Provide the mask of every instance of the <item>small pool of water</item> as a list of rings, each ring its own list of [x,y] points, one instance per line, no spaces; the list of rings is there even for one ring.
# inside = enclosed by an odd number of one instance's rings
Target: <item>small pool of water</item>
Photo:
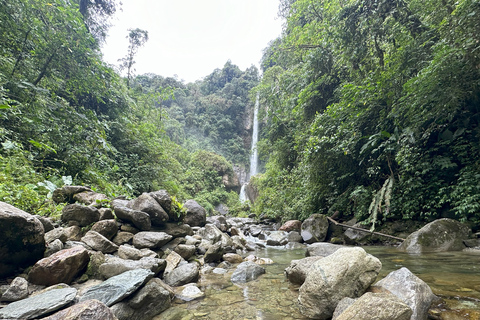
[[[230,282],[230,277],[234,269],[223,275],[215,274],[202,275],[198,285],[206,295],[204,299],[187,302],[176,300],[172,307],[160,315],[159,319],[175,320],[202,319],[262,319],[266,320],[283,319],[307,319],[300,314],[297,305],[298,287],[289,283],[284,276],[284,269],[289,265],[291,260],[300,259],[305,256],[305,249],[289,250],[273,248],[266,248],[253,253],[259,257],[271,258],[276,264],[264,266],[267,273],[254,281],[241,285],[235,285]],[[440,311],[444,313],[439,319],[480,319],[480,254],[461,252],[454,252],[431,254],[413,255],[402,253],[391,247],[365,247],[364,249],[381,260],[383,266],[378,278],[382,278],[392,271],[406,267],[429,285],[436,294],[445,299],[446,303]]]

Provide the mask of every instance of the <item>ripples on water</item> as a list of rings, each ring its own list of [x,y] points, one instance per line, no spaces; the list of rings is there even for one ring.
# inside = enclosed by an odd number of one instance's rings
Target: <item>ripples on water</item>
[[[159,319],[175,320],[202,319],[262,319],[266,320],[287,319],[307,319],[300,314],[297,306],[298,286],[292,285],[286,280],[283,271],[289,265],[291,260],[300,259],[305,256],[305,250],[284,250],[273,248],[256,251],[255,255],[272,259],[276,264],[264,266],[267,273],[254,281],[241,285],[231,284],[230,278],[234,268],[224,275],[214,274],[202,275],[199,284],[200,289],[206,293],[205,299],[183,303],[176,300],[172,308],[160,315]],[[468,319],[480,319],[480,254],[460,252],[453,252],[432,254],[412,255],[398,252],[395,248],[387,247],[365,247],[366,251],[379,258],[383,266],[378,278],[381,279],[389,273],[402,267],[406,267],[420,278],[430,285],[434,293],[445,299],[447,304],[443,306],[454,311],[446,311],[442,309],[441,319],[447,320]]]

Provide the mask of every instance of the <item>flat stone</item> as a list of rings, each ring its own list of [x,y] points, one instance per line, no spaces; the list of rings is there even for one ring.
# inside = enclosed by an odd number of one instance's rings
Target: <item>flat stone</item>
[[[85,243],[93,249],[97,251],[101,251],[103,253],[112,253],[118,250],[118,246],[99,233],[91,230],[86,233],[84,237],[82,237],[81,241]]]
[[[183,259],[187,260],[194,255],[196,251],[196,247],[193,245],[180,244],[175,248],[175,252],[179,254]]]
[[[171,252],[166,258],[167,265],[164,273],[167,274],[174,270],[180,263],[180,262],[185,261],[179,254],[175,252]]]
[[[129,296],[154,276],[154,273],[149,270],[143,269],[138,269],[134,270],[131,270],[110,278],[102,283],[96,286],[90,288],[81,296],[79,301],[81,302],[92,299],[95,299],[100,301],[109,307]]]
[[[58,228],[56,228],[50,231],[45,233],[45,242],[48,244],[58,239],[63,243],[65,243],[68,239],[68,237],[66,233],[64,228],[60,227]]]
[[[77,292],[77,290],[73,288],[65,288],[61,289],[54,289],[19,301],[13,302],[1,309],[0,310],[0,319],[34,319],[55,311],[68,304],[74,300]]]
[[[158,254],[155,252],[149,249],[143,248],[145,249],[138,249],[132,246],[128,245],[121,245],[118,250],[118,256],[123,259],[130,260],[139,260],[142,258],[147,257],[158,258]]]
[[[179,266],[165,276],[164,279],[165,283],[171,286],[179,286],[184,285],[191,282],[195,282],[198,278],[199,274],[199,269],[197,263],[188,263]]]
[[[185,301],[190,301],[198,299],[205,297],[205,293],[200,290],[197,286],[193,285],[189,285],[184,288],[181,292],[181,293],[176,296],[177,298],[182,300]]]
[[[262,267],[253,262],[249,261],[245,261],[237,266],[236,270],[234,272],[231,277],[231,281],[235,283],[245,283],[256,279],[261,275],[265,273],[265,269]]]
[[[101,302],[97,300],[92,299],[74,305],[66,309],[59,311],[52,315],[48,317],[41,319],[44,320],[100,320],[118,320],[115,316],[111,309]]]
[[[131,244],[134,236],[134,234],[129,232],[121,231],[117,233],[117,235],[113,238],[112,242],[119,246],[125,244]]]
[[[99,273],[105,278],[110,278],[121,274],[126,271],[138,269],[145,269],[153,272],[155,275],[164,270],[166,266],[166,261],[163,259],[148,257],[141,258],[140,260],[126,260],[116,257],[111,256],[106,258],[105,262],[99,266]]]
[[[318,256],[325,257],[330,255],[342,248],[348,248],[348,247],[341,245],[334,244],[323,242],[317,242],[319,243],[314,243],[307,246],[306,257],[313,256]]]
[[[167,243],[172,239],[172,236],[167,234],[163,232],[153,232],[143,231],[145,232],[140,232],[134,235],[133,240],[133,244],[136,248],[140,249],[145,248],[153,249],[158,249]]]

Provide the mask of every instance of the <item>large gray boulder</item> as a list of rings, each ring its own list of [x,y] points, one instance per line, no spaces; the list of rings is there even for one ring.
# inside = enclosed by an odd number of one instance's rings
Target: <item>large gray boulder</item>
[[[165,224],[169,220],[169,216],[158,202],[152,197],[148,193],[144,193],[136,198],[130,201],[128,207],[134,210],[145,212],[149,214],[152,225],[157,226],[161,226]]]
[[[72,225],[76,225],[80,227],[85,227],[90,225],[100,220],[100,213],[97,208],[81,205],[76,203],[65,206],[62,210],[61,220],[66,223],[68,223]]]
[[[258,277],[266,272],[264,268],[255,263],[251,261],[246,261],[239,264],[234,272],[231,277],[231,281],[234,283],[244,283],[249,282],[258,278]]]
[[[195,282],[198,278],[199,274],[199,266],[195,263],[188,263],[179,266],[165,276],[164,279],[165,283],[171,286],[181,286],[191,282]]]
[[[314,243],[307,246],[306,257],[313,256],[318,256],[325,257],[330,255],[342,248],[347,248],[346,246],[335,244],[324,242],[317,242],[319,243]]]
[[[21,277],[16,277],[10,284],[8,288],[1,296],[0,301],[12,302],[20,300],[27,298],[29,294],[28,289],[28,281],[25,279]]]
[[[112,253],[118,250],[118,246],[99,233],[91,230],[86,233],[84,237],[81,238],[81,241],[89,246],[93,249],[97,251],[99,251],[103,253]]]
[[[163,232],[153,232],[143,231],[145,232],[140,232],[134,235],[133,240],[133,244],[135,248],[139,249],[146,248],[154,250],[160,248],[171,240],[172,236]]]
[[[411,271],[404,267],[400,269],[392,272],[375,284],[374,288],[381,288],[387,290],[404,302],[413,310],[413,314],[410,320],[426,320],[428,317],[428,310],[432,302],[436,297],[429,286],[422,280],[410,272]]]
[[[118,218],[124,221],[132,223],[135,227],[142,231],[146,231],[150,230],[152,225],[150,217],[148,213],[118,205],[114,207],[114,212],[117,217]]]
[[[369,292],[364,294],[359,298],[338,316],[333,318],[332,320],[370,320],[374,319],[383,320],[409,320],[412,314],[412,311],[409,306],[393,295],[382,293],[373,293]]]
[[[18,301],[11,303],[0,310],[0,319],[34,319],[53,312],[72,302],[75,298],[77,290],[73,288],[63,288],[61,289],[53,289],[37,295]]]
[[[170,293],[164,288],[161,280],[157,278],[152,278],[146,285],[131,296],[131,297],[112,306],[111,309],[115,315],[120,320],[150,320],[165,310],[170,307]]]
[[[301,228],[301,235],[305,243],[311,244],[311,243],[324,241],[327,235],[329,224],[328,220],[326,216],[321,214],[313,214],[302,223]]]
[[[375,280],[381,268],[381,262],[375,257],[365,252],[365,250],[359,247],[352,248],[343,248],[328,256],[315,262],[310,269],[302,286],[300,287],[298,300],[301,313],[310,318],[321,319],[325,320],[331,318],[336,307],[339,301],[346,297],[356,298],[362,295],[366,290]]]
[[[109,307],[129,296],[154,276],[154,273],[149,270],[142,269],[133,270],[127,271],[119,275],[112,277],[96,286],[90,288],[80,297],[79,302],[81,302],[92,299],[95,299],[100,301]]]
[[[308,257],[298,260],[292,260],[289,267],[285,268],[285,274],[287,278],[290,282],[295,284],[302,285],[305,280],[309,270],[313,263],[324,257],[321,256],[316,256],[312,257]]]
[[[224,253],[223,247],[221,242],[218,242],[208,248],[204,256],[204,259],[205,263],[216,262],[221,260]]]
[[[101,302],[97,300],[92,299],[74,305],[70,307],[63,310],[59,311],[52,315],[41,320],[64,320],[66,319],[71,320],[95,320],[99,319],[104,320],[118,320],[115,316],[111,309]]]
[[[471,234],[471,229],[467,226],[455,220],[446,218],[436,220],[426,225],[419,230],[409,235],[406,239],[399,247],[400,250],[410,253],[440,252],[449,251],[459,251],[465,248],[463,241],[469,238]]]
[[[93,191],[89,188],[84,186],[63,186],[62,188],[58,188],[53,192],[52,199],[55,203],[64,203],[69,202],[67,203],[73,202],[73,196],[78,193],[86,191]]]
[[[166,261],[163,259],[149,257],[145,257],[138,260],[125,260],[114,256],[106,257],[106,261],[99,266],[99,272],[103,277],[107,279],[121,274],[129,270],[144,269],[152,271],[155,275],[162,271],[166,269]]]
[[[176,216],[176,214],[172,209],[172,200],[170,196],[166,190],[157,190],[159,191],[150,192],[149,195],[157,201],[168,215],[169,215],[170,219],[168,220],[173,221],[179,221],[180,217]]]
[[[102,220],[97,222],[92,226],[91,231],[93,231],[97,232],[109,240],[112,240],[113,238],[117,233],[119,229],[117,222],[113,219],[105,219],[107,220]]]
[[[38,260],[42,258],[45,250],[44,227],[40,221],[32,215],[9,204],[0,201],[0,228],[1,232],[0,241],[0,279],[14,273],[15,269],[19,267],[25,267],[34,263]]]
[[[212,224],[206,224],[205,226],[198,231],[198,233],[203,239],[208,240],[214,243],[221,241],[223,235],[222,231],[218,229],[218,227]]]
[[[201,206],[194,200],[187,200],[183,206],[186,210],[186,214],[183,221],[184,223],[189,225],[193,227],[197,226],[202,227],[206,224],[206,210]]]
[[[269,233],[266,240],[267,240],[266,244],[272,246],[282,246],[288,243],[288,237],[287,239],[288,233],[285,231],[273,231]]]
[[[120,246],[119,247],[117,254],[121,259],[132,260],[139,260],[142,258],[147,257],[158,258],[158,253],[146,248],[142,249],[138,249],[133,247],[134,246],[126,245],[125,244]]]
[[[161,231],[173,236],[175,238],[188,236],[186,235],[193,235],[193,231],[191,227],[190,226],[186,224],[171,223],[167,223],[162,227]]]

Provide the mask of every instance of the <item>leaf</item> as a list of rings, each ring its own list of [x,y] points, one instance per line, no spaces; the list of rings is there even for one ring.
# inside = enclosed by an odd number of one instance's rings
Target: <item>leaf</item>
[[[11,107],[11,106],[4,104],[2,105],[0,105],[0,109],[10,109]]]
[[[65,186],[66,185],[71,185],[73,181],[72,176],[68,175],[70,176],[62,176],[62,180]]]

